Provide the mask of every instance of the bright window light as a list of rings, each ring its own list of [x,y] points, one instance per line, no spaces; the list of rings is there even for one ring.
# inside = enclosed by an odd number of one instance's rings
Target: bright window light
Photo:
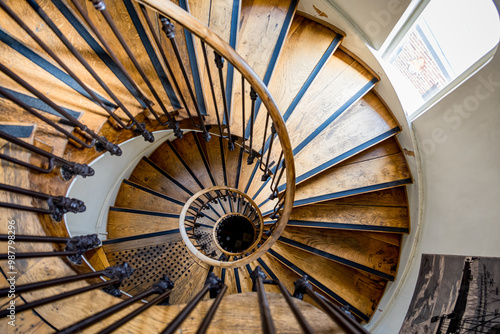
[[[392,65],[391,72],[392,80],[401,98],[406,113],[410,115],[490,51],[498,44],[500,33],[500,28],[498,12],[492,0],[432,0],[395,50],[389,57],[388,62]]]

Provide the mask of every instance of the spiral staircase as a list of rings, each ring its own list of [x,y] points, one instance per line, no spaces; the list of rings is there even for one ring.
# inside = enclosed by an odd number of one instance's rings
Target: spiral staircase
[[[7,255],[1,261],[0,289],[7,291],[12,283],[6,279],[14,274],[16,286],[99,271],[92,277],[30,290],[15,295],[16,307],[78,289],[90,290],[16,313],[16,327],[9,325],[8,308],[13,298],[1,294],[2,332],[36,333],[54,332],[163,332],[192,300],[201,300],[184,321],[171,331],[195,331],[215,303],[207,296],[199,296],[211,278],[219,278],[225,294],[208,328],[209,332],[261,332],[260,297],[265,295],[275,329],[283,333],[301,332],[301,326],[288,307],[283,289],[297,293],[297,283],[304,275],[321,300],[310,294],[295,302],[315,332],[343,332],[323,311],[322,301],[341,307],[362,324],[370,321],[388,283],[396,278],[402,237],[410,228],[405,185],[413,181],[395,135],[402,130],[374,89],[379,77],[341,45],[344,33],[296,12],[297,0],[158,1],[10,0],[0,0],[0,106],[1,159],[2,253],[7,253],[12,228],[16,234],[14,271]],[[67,193],[72,176],[84,183],[92,176],[91,163],[102,154],[121,156],[119,145],[130,139],[153,141],[155,134],[167,130],[170,135],[153,153],[141,159],[122,183],[107,218],[106,236],[83,249],[72,249],[63,216],[91,209],[74,200],[66,206],[61,196]],[[127,300],[128,304],[83,327],[73,326]],[[126,263],[130,266],[119,280],[104,273],[108,267],[121,268]],[[127,322],[113,328],[107,326],[126,318]],[[167,275],[170,286],[158,288]],[[259,282],[267,283],[263,295]],[[100,193],[109,189],[91,189]]]

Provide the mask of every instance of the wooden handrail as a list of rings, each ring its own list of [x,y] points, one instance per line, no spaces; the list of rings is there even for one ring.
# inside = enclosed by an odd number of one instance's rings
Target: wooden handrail
[[[170,1],[158,0],[138,0],[138,2],[177,22],[214,49],[226,60],[237,69],[250,84],[258,95],[265,106],[274,124],[283,151],[286,168],[286,183],[287,187],[284,202],[283,211],[273,233],[262,246],[258,251],[249,256],[237,261],[229,262],[210,263],[211,265],[223,267],[233,267],[240,266],[255,261],[265,253],[277,240],[286,226],[291,214],[295,191],[295,169],[292,148],[285,124],[277,106],[269,91],[262,81],[249,65],[245,62],[241,56],[223,40],[202,23],[184,10]],[[187,213],[183,210],[181,217]]]

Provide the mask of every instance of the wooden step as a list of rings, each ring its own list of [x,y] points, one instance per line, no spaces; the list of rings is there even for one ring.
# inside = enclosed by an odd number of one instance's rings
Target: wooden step
[[[202,266],[195,261],[175,282],[175,286],[170,296],[170,304],[181,304],[189,302],[203,287],[205,283],[208,272],[208,267]]]
[[[216,186],[215,180],[210,169],[210,166],[204,148],[203,139],[201,142],[197,132],[192,131],[188,133],[185,133],[183,138],[172,141],[172,144],[177,152],[182,158],[182,159],[194,174],[201,184],[205,187]],[[215,138],[211,139],[215,141]]]
[[[398,233],[409,233],[409,215],[405,189],[404,187],[398,187],[365,194],[338,199],[294,208],[287,226],[291,226],[323,229],[328,228]]]
[[[129,48],[147,77],[152,87],[168,112],[182,108],[170,76],[167,70],[162,64],[163,60],[157,50],[153,36],[139,7],[134,1],[125,0],[107,4],[106,8]],[[153,108],[159,116],[165,112],[158,104],[153,92],[148,86],[112,31],[104,20],[101,13],[95,9],[92,3],[82,3],[86,10],[92,22],[99,27],[99,31],[110,46],[118,59],[144,95],[155,104]],[[157,28],[158,19],[156,14],[147,11],[153,26]],[[136,96],[140,96],[130,85],[121,73],[120,78]],[[134,104],[140,104],[143,109],[147,107],[142,100],[138,99]],[[160,31],[155,30],[155,34],[159,36]],[[176,58],[168,58],[172,61]]]
[[[131,88],[129,84],[122,73],[92,35],[72,11],[61,1],[48,2],[40,3],[41,8],[47,13],[63,35],[67,37],[78,50],[83,53],[85,58],[92,67],[113,91],[134,115],[142,112],[145,104],[141,106],[131,93],[135,93]],[[33,10],[27,2],[8,3],[12,8],[24,21],[52,50],[56,50],[58,55],[66,65],[74,71],[82,81],[112,105],[115,104],[90,74],[71,53],[58,38],[54,37],[53,32]],[[2,22],[6,22],[7,32],[39,54],[45,59],[51,59],[42,49],[9,18],[2,16]],[[78,104],[80,99],[86,99],[81,95],[77,98],[66,98],[67,103],[72,101]],[[70,90],[67,94],[74,94]],[[64,102],[63,95],[60,100]],[[37,70],[38,73],[46,72]],[[48,77],[45,73],[44,77]],[[101,111],[105,111],[99,107]]]
[[[189,165],[184,161],[170,141],[166,141],[165,143],[158,147],[154,153],[149,158],[153,163],[173,178],[192,193],[197,193],[206,187],[198,179]]]
[[[107,227],[108,239],[130,237],[143,234],[148,234],[157,232],[178,231],[179,225],[179,215],[166,213],[140,210],[114,207],[110,207],[108,217]]]
[[[118,207],[152,211],[177,214],[180,214],[184,203],[179,201],[141,185],[128,180],[124,180],[118,192],[114,206]]]
[[[218,111],[219,119],[223,120],[224,114],[222,94],[226,94],[229,100],[232,95],[232,91],[234,76],[234,69],[231,64],[225,63],[223,71],[223,77],[226,91],[222,92],[220,84],[218,70],[215,63],[213,50],[208,46],[206,46],[207,58],[209,64],[210,72],[208,71],[203,54],[203,49],[199,39],[195,39],[195,45],[201,88],[204,93],[205,99],[205,106],[208,117],[207,118],[208,123],[213,124],[217,124],[216,110]],[[240,14],[241,0],[223,0],[216,3],[209,1],[187,1],[190,13],[208,27],[216,34],[229,44],[233,49],[237,49],[237,45],[238,26]],[[214,104],[212,93],[212,89],[214,89],[217,108]],[[212,85],[210,83],[209,73],[211,75]]]
[[[327,121],[319,127],[293,149],[296,168],[296,183],[298,184],[347,159],[395,135],[400,132],[400,128],[395,119],[377,96],[372,92],[368,92],[364,97],[332,122]],[[279,186],[284,187],[284,182]]]
[[[316,256],[312,258],[310,253],[301,250],[281,243],[276,243],[272,248],[269,253],[283,264],[301,276],[308,275],[310,281],[313,286],[328,295],[342,305],[349,304],[351,307],[351,312],[367,323],[373,314],[385,288],[386,281],[375,276],[361,272],[355,269],[336,263],[324,258]]]
[[[391,138],[326,171],[304,182],[297,186],[295,197],[294,206],[301,206],[338,198],[391,188],[411,183],[412,181],[410,172],[403,153],[401,152],[396,140]],[[266,202],[261,210],[267,215],[274,204],[266,199],[266,193],[262,192],[257,199],[257,203],[261,203]]]
[[[150,160],[148,158],[144,157],[136,166],[129,179],[135,183],[141,184],[163,194],[185,203],[194,193],[187,189]]]
[[[278,241],[286,244],[314,254],[366,272],[383,278],[389,280],[394,280],[396,273],[399,254],[399,247],[395,245],[379,240],[384,238],[383,233],[374,233],[358,231],[351,231],[328,229],[310,229],[302,227],[287,227],[280,237]],[[393,239],[393,235],[386,236]]]
[[[279,109],[283,115],[289,115],[300,101],[312,83],[321,71],[330,57],[341,43],[342,36],[319,24],[297,14],[293,20],[274,73],[268,88]],[[265,108],[262,104],[255,123],[254,132],[256,147],[260,150],[262,146],[262,138],[264,134],[265,126],[266,112]],[[269,136],[269,128],[267,134]]]
[[[273,74],[281,52],[297,6],[297,0],[289,0],[283,1],[273,0],[269,1],[263,0],[252,0],[242,2],[241,11],[241,19],[238,46],[237,51],[267,86]],[[247,82],[245,85],[246,120],[242,120],[242,92],[241,79],[237,79],[234,84],[232,101],[230,101],[232,122],[231,123],[232,133],[241,137],[242,135],[242,124],[247,124],[250,114],[250,88]]]
[[[216,185],[223,186],[228,184],[228,172],[226,164],[227,146],[227,141],[220,138],[221,137],[213,136],[211,140],[205,143],[206,150],[207,152],[207,156],[212,174],[215,181]]]

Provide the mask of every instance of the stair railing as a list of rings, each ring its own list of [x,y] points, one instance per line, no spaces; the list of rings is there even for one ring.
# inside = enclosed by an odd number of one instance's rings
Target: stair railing
[[[217,261],[202,254],[194,246],[190,247],[191,242],[184,230],[184,221],[190,206],[194,201],[189,201],[190,205],[185,206],[180,217],[180,226],[184,241],[195,255],[204,261],[216,266],[229,267],[240,266],[255,260],[267,251],[279,237],[288,222],[291,212],[295,190],[295,170],[291,145],[285,125],[277,106],[266,86],[249,65],[223,40],[195,18],[172,2],[157,0],[138,0],[140,4],[152,9],[159,14],[162,21],[167,24],[166,33],[171,33],[171,25],[173,20],[199,38],[204,58],[211,87],[215,110],[219,110],[214,93],[214,82],[207,59],[207,46],[215,51],[215,60],[219,78],[219,87],[224,89],[225,85],[223,75],[221,75],[224,62],[226,61],[239,71],[242,77],[243,87],[246,81],[250,86],[250,98],[252,105],[248,122],[242,125],[244,129],[249,129],[249,139],[244,132],[241,138],[234,137],[230,124],[230,107],[224,93],[222,93],[223,114],[226,121],[224,125],[217,112],[217,124],[221,138],[227,138],[229,151],[234,149],[234,143],[238,140],[240,145],[249,155],[248,164],[252,163],[254,156],[254,138],[253,129],[257,114],[255,107],[255,100],[259,97],[267,110],[267,125],[271,127],[272,140],[275,132],[281,146],[282,166],[286,166],[286,190],[281,195],[272,213],[277,220],[268,237],[255,252],[241,259],[230,261]],[[257,163],[262,164],[261,168],[264,172],[263,181],[271,176],[270,168],[272,161],[262,159]],[[275,183],[280,181],[282,175],[277,175]],[[244,106],[241,113],[245,113]],[[199,117],[201,123],[203,118]],[[168,21],[162,18],[168,18]]]

